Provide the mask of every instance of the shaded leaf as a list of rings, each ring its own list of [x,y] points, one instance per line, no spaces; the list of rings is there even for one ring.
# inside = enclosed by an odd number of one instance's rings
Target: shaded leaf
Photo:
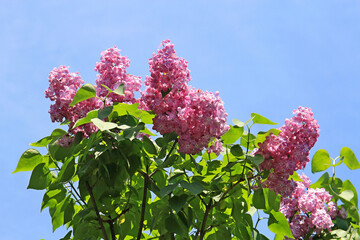
[[[234,145],[233,145],[230,150],[231,154],[237,157],[239,157],[243,155],[243,151],[240,145],[238,144]]]
[[[75,172],[75,161],[73,158],[69,158],[62,166],[60,171],[58,175],[57,181],[63,183],[69,181],[74,176]]]
[[[248,156],[249,160],[250,159],[252,163],[256,165],[257,167],[264,161],[264,157],[260,154],[256,154],[255,156]]]
[[[184,188],[186,189],[195,195],[200,194],[204,189],[201,183],[199,182],[193,182],[189,183],[185,181],[180,181],[180,185]]]
[[[156,155],[158,151],[157,152],[157,148],[152,140],[151,140],[146,136],[144,136],[143,139],[143,146],[146,151],[151,154]]]
[[[178,213],[183,207],[186,202],[187,198],[187,195],[185,194],[183,194],[178,196],[176,195],[170,198],[169,203],[170,207]]]

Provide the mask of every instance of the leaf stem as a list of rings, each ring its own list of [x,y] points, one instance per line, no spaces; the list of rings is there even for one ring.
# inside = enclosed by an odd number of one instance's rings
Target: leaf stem
[[[91,201],[97,216],[98,222],[102,231],[102,232],[104,236],[104,240],[108,240],[108,238],[103,222],[96,204],[96,201],[93,194],[92,189],[88,181],[86,181],[86,186],[90,196]]]

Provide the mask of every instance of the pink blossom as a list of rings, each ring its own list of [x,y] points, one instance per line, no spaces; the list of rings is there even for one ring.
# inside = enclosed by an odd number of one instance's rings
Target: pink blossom
[[[331,201],[332,197],[325,189],[321,188],[315,189],[309,188],[310,184],[309,178],[304,173],[300,178],[304,181],[302,182],[296,182],[295,190],[287,197],[282,197],[281,201],[280,212],[282,212],[288,220],[292,233],[296,239],[301,239],[311,231],[316,232],[318,235],[322,230],[326,229],[330,230],[333,225],[332,220],[337,213],[337,208],[336,203]]]
[[[266,160],[260,165],[260,169],[264,169],[268,170],[273,169],[273,176],[272,180],[276,178],[276,176],[280,179],[286,179],[296,171],[300,169],[304,169],[309,160],[309,151],[314,145],[319,135],[319,126],[317,122],[314,118],[310,108],[300,107],[292,112],[296,115],[290,119],[286,119],[285,124],[279,129],[281,131],[278,136],[270,134],[263,143],[259,144],[259,150],[254,154],[262,154]],[[267,185],[274,185],[267,180]],[[277,193],[284,194],[280,191],[277,191]]]
[[[179,151],[188,154],[196,154],[206,147],[213,138],[218,139],[230,128],[226,124],[226,119],[227,115],[224,109],[222,100],[220,98],[218,93],[204,92],[201,90],[195,90],[186,84],[191,80],[190,72],[187,68],[187,61],[177,56],[172,43],[168,40],[164,40],[158,50],[149,61],[151,75],[146,78],[145,84],[147,88],[141,95],[140,105],[143,109],[155,111],[156,116],[153,120],[153,129],[163,134],[167,133],[174,132],[179,136]],[[217,152],[219,152],[219,143],[216,144]]]
[[[45,96],[54,102],[50,107],[49,113],[53,122],[62,122],[66,120],[70,121],[68,133],[74,135],[78,132],[82,132],[84,137],[89,137],[92,133],[97,131],[97,128],[91,123],[80,126],[73,129],[75,122],[79,119],[85,117],[88,112],[95,109],[100,108],[104,105],[102,102],[95,98],[89,99],[79,103],[72,107],[69,107],[78,89],[84,81],[81,78],[77,73],[70,73],[67,67],[61,66],[58,68],[54,68],[49,74],[49,80],[50,84],[49,87],[45,92]],[[73,138],[69,135],[59,140],[59,143],[64,146],[68,146],[72,142]]]
[[[125,97],[114,93],[110,93],[107,97],[107,104],[111,104],[112,102],[116,102],[135,103],[136,101],[134,94],[135,91],[139,91],[142,83],[141,78],[139,77],[128,74],[126,69],[130,66],[130,61],[126,56],[121,56],[120,51],[115,45],[113,48],[110,48],[102,52],[100,61],[96,65],[95,70],[100,73],[97,78],[96,83],[97,95],[100,97],[104,97],[108,94],[108,90],[101,85],[104,85],[113,90],[117,88],[122,84],[124,84],[124,91]]]

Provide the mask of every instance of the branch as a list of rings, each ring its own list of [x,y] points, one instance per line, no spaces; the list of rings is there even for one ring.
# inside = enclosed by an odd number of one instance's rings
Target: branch
[[[124,210],[118,215],[114,218],[109,221],[115,221],[116,220],[129,211],[131,207],[128,208]]]
[[[206,222],[210,211],[212,207],[212,200],[211,198],[209,203],[206,207],[206,208],[204,216],[202,223],[201,229],[200,232],[200,240],[203,240],[204,238],[204,236],[206,231],[205,226],[206,228]]]
[[[102,231],[102,232],[104,236],[104,240],[108,240],[108,237],[104,226],[103,221],[101,217],[98,209],[96,203],[92,190],[92,189],[88,181],[86,181],[86,186],[88,191],[90,195],[90,198],[92,203],[97,216],[98,222]]]
[[[114,224],[113,223],[115,222],[111,221],[109,223],[112,239],[112,240],[116,240],[116,237],[114,229]]]
[[[144,221],[146,205],[147,198],[147,194],[148,186],[149,176],[145,173],[141,172],[144,176],[144,187],[142,203],[141,215],[140,220],[138,233],[137,238],[137,240],[140,240],[141,238],[142,232]]]

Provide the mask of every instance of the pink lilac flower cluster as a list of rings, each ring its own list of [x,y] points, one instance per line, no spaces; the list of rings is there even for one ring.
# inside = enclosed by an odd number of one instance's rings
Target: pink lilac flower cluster
[[[87,137],[98,129],[91,123],[80,126],[73,129],[74,124],[77,120],[86,116],[89,111],[102,107],[103,103],[97,99],[93,98],[79,103],[72,107],[69,107],[78,89],[84,81],[83,81],[78,73],[70,73],[68,67],[64,66],[60,66],[59,68],[54,68],[49,74],[49,80],[50,84],[48,89],[45,92],[45,97],[55,102],[50,107],[49,113],[53,122],[62,122],[65,120],[69,120],[69,133],[74,135],[78,132],[82,132],[84,137]],[[59,140],[60,144],[66,146],[72,142],[72,138],[70,136],[66,136]]]
[[[268,178],[264,183],[265,186],[284,196],[289,196],[295,187],[294,183],[287,178],[294,173],[293,172],[300,169],[304,169],[309,160],[309,152],[316,142],[319,135],[319,126],[316,120],[314,119],[313,114],[310,108],[300,107],[294,111],[295,116],[290,119],[286,119],[285,124],[279,129],[281,131],[278,136],[270,134],[263,143],[259,144],[259,148],[253,153],[264,155],[265,161],[260,165],[260,169],[273,170],[270,174]]]
[[[149,61],[151,75],[146,78],[145,84],[147,88],[142,94],[140,105],[143,109],[151,110],[155,112],[156,116],[153,121],[154,122],[153,129],[163,134],[167,133],[174,132],[179,136],[179,151],[188,154],[195,154],[199,152],[207,146],[211,140],[220,138],[228,129],[226,122],[227,115],[224,109],[222,101],[218,93],[205,92],[192,88],[187,84],[191,79],[190,72],[187,67],[187,61],[177,56],[172,43],[168,40],[164,40],[158,50]],[[220,140],[215,140],[215,145],[209,149],[218,154],[222,147]]]
[[[95,71],[100,73],[97,78],[96,83],[97,94],[99,97],[103,97],[107,96],[106,100],[106,104],[109,105],[114,102],[136,103],[136,100],[134,94],[135,91],[139,91],[142,84],[141,78],[139,77],[128,74],[126,69],[129,67],[130,60],[126,56],[121,56],[120,51],[115,45],[113,48],[110,48],[102,52],[100,62],[96,63]],[[125,97],[114,93],[110,93],[107,97],[108,91],[105,87],[102,86],[103,84],[112,90],[114,90],[124,83],[124,90]]]
[[[326,229],[330,230],[333,225],[332,220],[339,216],[346,218],[346,210],[343,214],[343,207],[339,212],[336,203],[332,201],[332,196],[323,188],[313,189],[309,187],[311,182],[305,174],[302,174],[301,178],[304,182],[296,182],[296,187],[290,196],[286,198],[282,198],[281,203],[280,210],[288,220],[292,232],[295,239],[301,239],[307,235],[311,229],[318,234],[323,230]]]

